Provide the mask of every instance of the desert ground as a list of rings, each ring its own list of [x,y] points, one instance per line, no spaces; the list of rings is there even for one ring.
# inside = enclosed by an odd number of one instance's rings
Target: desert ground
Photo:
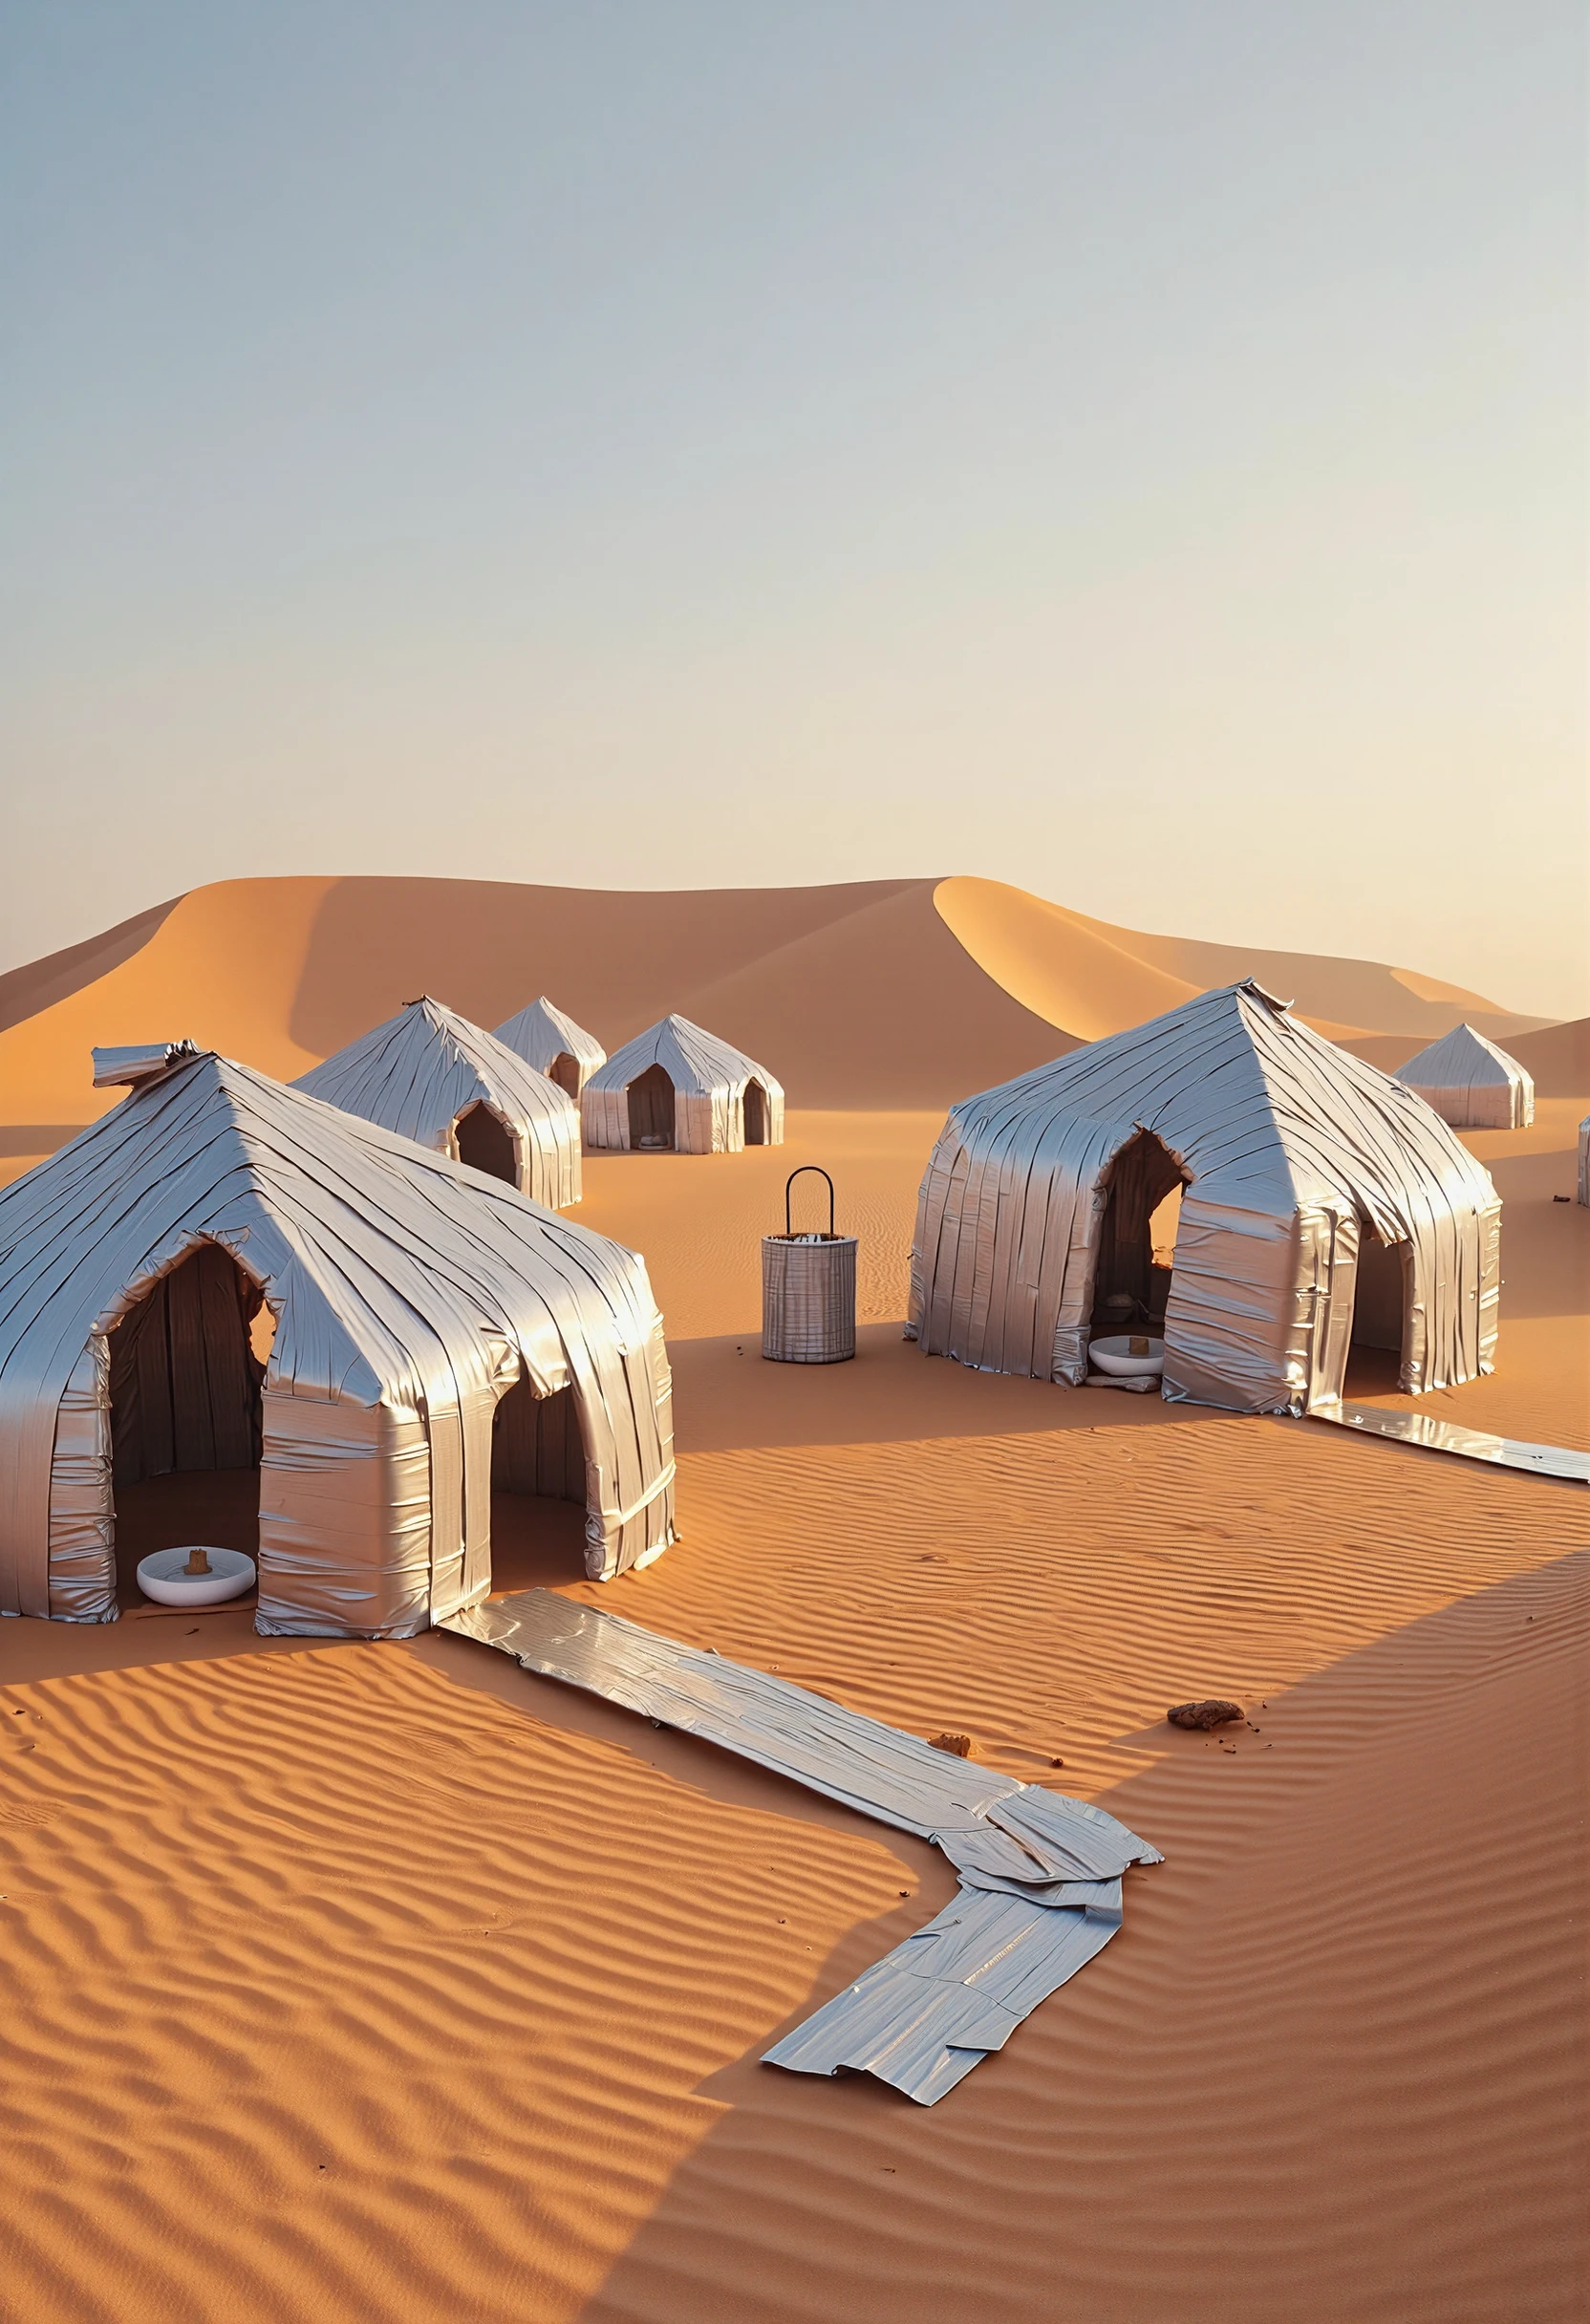
[[[225,882],[0,980],[0,1171],[14,1176],[120,1096],[90,1087],[90,1044],[184,1035],[288,1077],[424,989],[489,1026],[543,990],[613,1046],[672,1006],[763,1057],[789,1089],[788,1144],[734,1156],[587,1155],[579,1220],[645,1253],[674,1359],[680,1539],[655,1565],[602,1588],[579,1578],[577,1512],[498,1500],[493,1585],[543,1584],[792,1679],[917,1733],[963,1729],[985,1763],[1109,1807],[1167,1858],[1128,1876],[1125,1929],[933,2111],[869,2080],[794,2077],[758,2062],[770,2043],[950,1900],[955,1875],[934,1849],[444,1635],[383,1645],[259,1639],[247,1606],[168,1616],[128,1590],[115,1625],[0,1623],[0,1940],[6,1951],[0,2314],[10,2324],[949,2324],[1239,2314],[1260,2324],[1565,2324],[1590,2312],[1590,2044],[1585,2014],[1590,1500],[1582,1488],[1278,1420],[976,1374],[901,1339],[916,1183],[951,1101],[1250,970],[1332,1037],[1391,1065],[1465,1016],[1532,1065],[1540,1096],[1533,1130],[1471,1133],[1503,1196],[1504,1304],[1495,1374],[1418,1403],[1478,1429],[1590,1449],[1590,1212],[1572,1204],[1575,1124],[1590,1109],[1590,1041],[1407,970],[1141,936],[974,879],[678,898],[440,881]],[[812,1370],[760,1360],[758,1237],[781,1222],[784,1175],[808,1159],[829,1168],[861,1255],[856,1362]],[[123,1565],[157,1539],[248,1540],[250,1474],[154,1479],[122,1517]],[[1252,1724],[1210,1738],[1166,1726],[1169,1703],[1210,1692],[1239,1698]],[[1348,1391],[1397,1406],[1389,1359],[1361,1356]]]

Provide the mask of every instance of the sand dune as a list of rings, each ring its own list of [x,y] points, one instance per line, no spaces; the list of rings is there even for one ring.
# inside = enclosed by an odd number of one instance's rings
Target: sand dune
[[[602,897],[469,883],[268,882],[206,888],[38,971],[0,1051],[11,1124],[86,1120],[88,1043],[185,1031],[287,1073],[428,984],[488,1023],[542,985],[614,1041],[673,1002],[766,1055],[795,1092],[787,1148],[735,1156],[591,1155],[581,1218],[646,1251],[675,1359],[681,1539],[656,1565],[603,1590],[579,1579],[577,1511],[501,1500],[493,1515],[496,1586],[540,1582],[797,1680],[917,1732],[965,1729],[988,1763],[1108,1804],[1169,1859],[1132,1882],[1123,1936],[932,2114],[875,2085],[784,2077],[756,2062],[770,2041],[948,1902],[952,1877],[936,1851],[445,1636],[388,1647],[254,1638],[247,1607],[93,1626],[0,1623],[0,1927],[7,1975],[4,2324],[1044,2324],[1074,2313],[1116,2324],[1208,2311],[1282,2324],[1577,2324],[1589,2308],[1583,1670],[1590,1645],[1590,1502],[1579,1489],[1289,1423],[1002,1379],[927,1359],[899,1336],[917,1178],[948,1099],[1172,998],[1206,973],[1189,955],[975,880],[703,897]],[[1506,1202],[1499,1369],[1421,1405],[1481,1428],[1590,1446],[1590,1214],[1566,1202],[1588,1073],[1520,1133],[1473,1133]],[[758,1236],[780,1219],[785,1173],[807,1158],[834,1172],[841,1223],[861,1235],[858,1360],[825,1370],[760,1361]],[[1403,1009],[1475,1015],[1469,997],[1412,990],[1402,973],[1316,962],[1307,997],[1380,1042],[1420,1044]],[[122,1540],[247,1538],[252,1475],[140,1486]],[[1253,1725],[1220,1740],[1169,1730],[1166,1705],[1209,1690],[1248,1703]],[[1366,1354],[1348,1392],[1407,1406]],[[1513,1038],[1556,1046],[1576,1073],[1582,1027]]]
[[[1251,972],[1300,996],[1300,1006],[1332,1037],[1433,1036],[1467,1013],[1485,1030],[1533,1023],[1411,973],[1364,964],[1185,943],[1109,927],[996,882],[965,878],[866,883],[809,889],[626,893],[447,879],[230,880],[204,888],[0,980],[0,1146],[13,1174],[115,1101],[92,1090],[87,1053],[97,1044],[184,1035],[285,1078],[300,1072],[426,989],[488,1026],[544,989],[613,1047],[672,1007],[704,1022],[771,1065],[798,1106],[939,1108],[1064,1050],[1174,1005],[1203,985]]]
[[[592,1157],[594,1218],[645,1243],[674,1326],[683,1538],[658,1565],[604,1592],[577,1579],[572,1529],[519,1547],[500,1512],[500,1582],[534,1579],[784,1674],[918,1732],[963,1727],[991,1764],[1107,1802],[1168,1854],[1133,1885],[1124,1937],[931,2116],[871,2085],[806,2083],[757,2065],[766,2042],[948,1901],[950,1878],[934,1852],[716,1754],[441,1637],[392,1648],[253,1639],[241,1613],[130,1619],[111,1629],[0,1625],[0,1918],[10,1947],[6,2314],[36,2324],[227,2318],[438,2324],[457,2318],[907,2324],[976,2311],[999,2324],[1041,2324],[1073,2310],[1123,2324],[1202,2306],[1301,2324],[1571,2324],[1586,2300],[1581,1675],[1590,1634],[1584,1508],[1578,1491],[1279,1421],[1249,1420],[964,1372],[870,1322],[850,1367],[766,1366],[754,1355],[755,1238],[785,1158],[740,1158]],[[1564,1252],[1590,1260],[1590,1215],[1549,1205],[1561,1159],[1549,1124],[1505,1168],[1537,1172],[1538,1231],[1511,1251],[1502,1361],[1515,1395],[1571,1359],[1585,1411],[1585,1319],[1563,1316]],[[877,1247],[862,1296],[874,1318],[896,1301],[923,1118],[801,1116],[792,1151],[833,1162],[847,1215]],[[1255,1721],[1228,1746],[1164,1727],[1166,1702],[1204,1689],[1235,1693]]]

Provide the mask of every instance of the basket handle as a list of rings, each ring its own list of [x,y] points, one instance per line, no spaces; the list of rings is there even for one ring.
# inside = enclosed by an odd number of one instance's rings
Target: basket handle
[[[785,1231],[786,1238],[792,1238],[791,1207],[791,1191],[796,1178],[809,1171],[823,1177],[827,1187],[829,1198],[829,1221],[828,1237],[833,1239],[834,1232],[835,1199],[833,1182],[828,1173],[819,1166],[806,1165],[791,1173],[786,1182],[785,1194],[786,1227]]]

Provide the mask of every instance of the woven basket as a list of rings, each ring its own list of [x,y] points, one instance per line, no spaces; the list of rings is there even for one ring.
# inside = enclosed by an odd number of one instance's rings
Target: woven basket
[[[855,1353],[856,1238],[833,1233],[834,1196],[832,1182],[826,1172],[816,1170],[828,1186],[830,1224],[827,1234],[795,1235],[790,1224],[790,1192],[799,1170],[786,1181],[786,1229],[763,1238],[763,1353],[765,1360],[824,1365],[852,1359]]]

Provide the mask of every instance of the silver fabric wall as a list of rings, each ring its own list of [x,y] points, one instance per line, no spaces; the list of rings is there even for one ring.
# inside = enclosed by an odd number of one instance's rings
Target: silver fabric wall
[[[1400,1066],[1394,1078],[1423,1098],[1445,1121],[1455,1127],[1514,1129],[1531,1126],[1535,1115],[1534,1079],[1517,1061],[1464,1022]]]
[[[1300,1411],[1342,1393],[1361,1236],[1403,1247],[1407,1289],[1401,1385],[1413,1391],[1450,1385],[1491,1370],[1495,1345],[1500,1203],[1488,1173],[1423,1101],[1297,1021],[1252,981],[1208,993],[1159,1019],[1086,1047],[956,1107],[941,1132],[922,1182],[913,1259],[909,1332],[928,1350],[980,1367],[1080,1385],[1085,1377],[1100,1237],[1115,1158],[1144,1130],[1157,1136],[1185,1182],[1165,1330],[1165,1395],[1252,1411]]]
[[[298,1079],[292,1087],[439,1152],[461,1158],[461,1117],[480,1106],[505,1129],[512,1146],[514,1178],[520,1191],[551,1210],[569,1207],[581,1199],[579,1106],[569,1094],[491,1035],[427,996],[418,1000]]]
[[[543,995],[496,1028],[494,1038],[541,1073],[550,1076],[560,1057],[573,1059],[576,1098],[593,1072],[606,1062],[607,1053],[598,1041]]]
[[[660,1319],[640,1258],[534,1205],[514,1190],[235,1064],[204,1054],[142,1086],[70,1145],[0,1194],[0,1609],[85,1621],[115,1619],[111,1353],[123,1317],[204,1243],[228,1254],[276,1319],[262,1402],[259,1627],[296,1634],[405,1635],[472,1601],[487,1588],[493,1415],[499,1399],[523,1378],[537,1397],[569,1391],[585,1453],[586,1573],[600,1580],[656,1556],[674,1536],[671,1381]]]
[[[784,1091],[768,1070],[718,1038],[675,1013],[617,1050],[588,1081],[581,1099],[584,1141],[588,1148],[625,1151],[631,1146],[629,1087],[652,1066],[660,1065],[675,1087],[674,1151],[700,1153],[742,1151],[745,1143],[744,1108],[747,1084],[761,1083],[767,1105],[766,1144],[784,1143]]]

